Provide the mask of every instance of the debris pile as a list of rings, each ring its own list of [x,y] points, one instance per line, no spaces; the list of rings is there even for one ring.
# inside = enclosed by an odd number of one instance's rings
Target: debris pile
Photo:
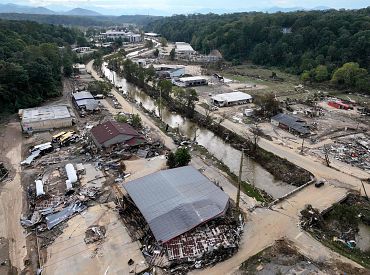
[[[324,225],[324,220],[321,214],[318,210],[313,208],[312,205],[308,205],[305,209],[301,211],[301,220],[300,225],[302,229],[309,230],[313,228],[322,228]]]
[[[6,168],[4,164],[4,163],[1,162],[0,165],[0,182],[2,181],[8,176],[9,172]]]
[[[121,203],[122,207],[118,209],[132,239],[141,241],[142,247],[142,252],[150,265],[157,266],[169,271],[173,274],[182,274],[187,271],[194,269],[203,268],[224,260],[230,257],[237,251],[244,226],[243,218],[235,212],[232,206],[223,217],[218,218],[195,228],[163,244],[156,241],[149,227],[141,213],[134,203],[128,196],[124,196]]]
[[[86,244],[88,244],[103,240],[105,237],[106,232],[106,228],[103,226],[95,225],[91,225],[86,231],[84,240]]]
[[[369,138],[367,137],[360,138],[359,136],[355,138],[347,139],[343,140],[339,140],[334,144],[329,147],[330,152],[334,157],[336,159],[342,161],[351,165],[357,167],[366,171],[370,171],[370,145]],[[322,148],[323,153],[325,148]]]

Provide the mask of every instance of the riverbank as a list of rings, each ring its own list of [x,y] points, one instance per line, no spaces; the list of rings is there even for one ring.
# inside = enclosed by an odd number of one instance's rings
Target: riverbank
[[[247,136],[245,137],[238,133],[232,131],[226,128],[222,123],[218,123],[209,117],[205,117],[202,113],[195,109],[192,115],[189,116],[189,112],[180,107],[172,102],[171,104],[167,104],[164,100],[163,102],[170,112],[175,112],[180,115],[184,116],[192,122],[212,132],[235,149],[240,151],[244,150],[246,156],[254,160],[265,169],[274,176],[275,180],[283,181],[293,186],[297,187],[301,186],[312,179],[313,175],[309,172],[285,159],[263,149],[259,146],[254,144]],[[144,85],[140,85],[141,90],[154,100],[158,99],[159,92],[147,83],[142,84]]]

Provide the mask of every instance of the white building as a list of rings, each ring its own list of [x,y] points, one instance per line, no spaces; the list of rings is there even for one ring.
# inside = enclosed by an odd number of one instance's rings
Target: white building
[[[19,113],[21,120],[21,124],[23,132],[32,132],[49,130],[51,129],[68,127],[72,126],[73,118],[70,112],[66,106],[62,105],[57,105],[53,106],[49,106],[41,107],[26,109],[20,109]]]
[[[224,107],[232,105],[242,104],[251,103],[252,101],[252,96],[248,94],[241,92],[233,92],[229,93],[225,93],[216,95],[211,98],[213,104],[222,107]]]
[[[87,73],[87,72],[85,64],[83,64],[77,63],[73,65],[74,74],[75,73],[82,74]]]
[[[188,87],[199,86],[208,85],[208,80],[205,78],[201,76],[196,76],[192,77],[184,77],[180,78],[174,82],[175,85],[181,87]]]
[[[196,52],[189,43],[181,42],[176,42],[175,45],[175,50],[176,54],[183,55],[188,55],[188,56],[196,53]]]
[[[105,33],[102,33],[101,36],[106,39],[111,39],[115,40],[119,38],[120,38],[127,41],[131,43],[138,43],[143,41],[143,39],[141,35],[139,34],[134,34],[136,33],[121,31],[109,30]]]
[[[154,38],[162,36],[161,35],[156,33],[150,32],[146,33],[144,35],[149,38]]]
[[[74,51],[78,53],[82,53],[91,51],[91,48],[89,47],[78,47],[71,50]]]

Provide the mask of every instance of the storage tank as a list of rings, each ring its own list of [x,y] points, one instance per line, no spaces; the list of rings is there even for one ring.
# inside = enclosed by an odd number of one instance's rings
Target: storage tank
[[[68,163],[65,167],[68,179],[70,184],[76,183],[78,179],[77,176],[76,171],[73,165],[74,164]]]
[[[66,190],[68,190],[72,189],[72,185],[70,181],[71,180],[66,180]]]
[[[45,194],[44,190],[43,189],[43,182],[41,180],[37,180],[35,181],[36,187],[36,196],[40,196]]]

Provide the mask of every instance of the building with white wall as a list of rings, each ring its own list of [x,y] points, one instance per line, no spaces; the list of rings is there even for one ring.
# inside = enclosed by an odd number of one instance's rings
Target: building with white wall
[[[33,132],[49,130],[59,128],[69,127],[72,126],[73,118],[67,106],[63,105],[55,105],[51,106],[47,106],[27,109],[20,109],[19,113],[21,120],[21,124],[23,132]]]

